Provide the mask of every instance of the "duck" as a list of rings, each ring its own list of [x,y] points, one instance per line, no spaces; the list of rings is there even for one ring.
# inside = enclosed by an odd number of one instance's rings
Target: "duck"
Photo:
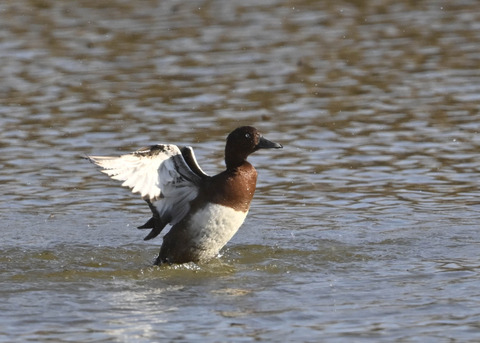
[[[131,153],[119,156],[85,156],[89,161],[99,167],[101,171],[115,180],[122,181],[122,186],[129,187],[133,193],[139,193],[149,206],[153,216],[138,229],[152,229],[143,240],[149,240],[158,236],[166,226],[170,226],[169,231],[165,234],[155,265],[167,264],[200,263],[206,262],[218,256],[220,251],[241,227],[249,211],[256,187],[257,171],[246,159],[249,155],[261,149],[280,149],[284,146],[266,139],[254,126],[243,126],[235,129],[227,136],[225,148],[225,170],[213,176],[206,174],[198,164],[192,146],[179,147],[173,144],[158,144],[143,148]]]

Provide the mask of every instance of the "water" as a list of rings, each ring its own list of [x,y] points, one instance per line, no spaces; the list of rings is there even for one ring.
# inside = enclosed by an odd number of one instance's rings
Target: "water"
[[[321,1],[150,1],[70,2],[24,0],[0,4],[0,153],[1,225],[0,342],[54,341],[59,342],[263,341],[340,342],[386,341],[409,342],[472,342],[480,340],[479,186],[480,108],[480,9],[476,1],[338,1],[334,3]],[[143,242],[144,232],[134,229],[150,216],[143,202],[80,158],[85,154],[121,154],[156,142],[191,144],[203,169],[212,174],[221,171],[225,136],[238,125],[256,125],[269,139],[284,144],[284,150],[259,152],[249,158],[260,173],[257,192],[246,222],[218,259],[207,264],[152,267],[162,239]]]

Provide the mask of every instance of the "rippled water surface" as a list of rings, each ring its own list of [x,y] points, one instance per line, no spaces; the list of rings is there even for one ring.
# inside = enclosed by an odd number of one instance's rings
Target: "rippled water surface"
[[[469,342],[480,341],[480,186],[480,8],[477,1],[308,1],[87,1],[21,0],[0,3],[0,211],[2,239],[0,245],[0,342],[52,341],[59,342],[269,341],[336,342],[388,341],[407,342]],[[245,224],[217,259],[207,264],[152,267],[162,239],[143,242],[144,233],[134,229],[150,216],[144,202],[80,158],[85,154],[119,154],[160,142],[192,145],[203,169],[212,174],[221,171],[225,136],[235,127],[246,124],[257,126],[269,139],[284,144],[284,150],[259,152],[249,158],[259,172],[258,190]]]

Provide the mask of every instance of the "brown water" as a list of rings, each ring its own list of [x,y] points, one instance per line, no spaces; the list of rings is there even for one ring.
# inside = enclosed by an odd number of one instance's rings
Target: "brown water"
[[[480,6],[477,1],[259,1],[86,1],[20,0],[0,3],[0,163],[1,169],[0,342],[52,341],[57,342],[275,341],[328,342],[396,341],[407,342],[472,342],[480,340],[480,187]],[[257,192],[248,219],[217,260],[205,265],[151,267],[162,239],[145,243],[136,227],[150,217],[144,202],[101,174],[80,157],[84,154],[120,154],[153,143],[192,144],[203,169],[210,174],[221,170],[224,138],[234,127],[245,124],[256,125],[267,137],[284,145],[283,151],[262,151],[249,158],[260,173]]]

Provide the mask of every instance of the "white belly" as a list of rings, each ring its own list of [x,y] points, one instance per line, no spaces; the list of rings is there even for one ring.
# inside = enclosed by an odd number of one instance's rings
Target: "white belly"
[[[237,211],[229,207],[211,203],[199,210],[191,216],[188,223],[189,231],[191,230],[191,241],[194,245],[201,253],[200,259],[208,259],[216,256],[220,250],[234,235],[238,230],[244,221],[248,212]]]

